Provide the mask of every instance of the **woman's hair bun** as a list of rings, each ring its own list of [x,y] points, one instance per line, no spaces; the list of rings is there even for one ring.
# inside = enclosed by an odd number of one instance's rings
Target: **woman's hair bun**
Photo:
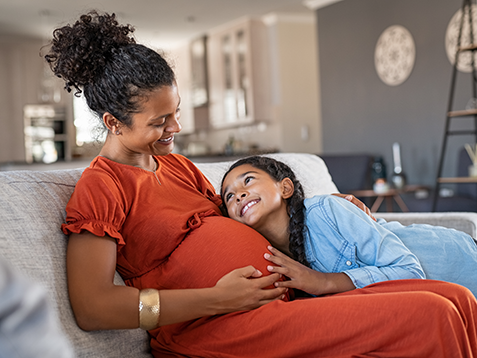
[[[104,66],[115,54],[120,48],[129,44],[134,44],[135,40],[132,35],[134,28],[130,25],[120,25],[116,19],[115,14],[100,13],[91,10],[72,25],[67,25],[54,30],[49,52],[45,55],[45,59],[54,73],[65,81],[65,88],[70,92],[72,87],[79,91],[85,85],[94,81],[104,70]]]

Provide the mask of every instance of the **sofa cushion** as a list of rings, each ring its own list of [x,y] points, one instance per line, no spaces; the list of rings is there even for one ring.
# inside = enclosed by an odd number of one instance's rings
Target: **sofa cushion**
[[[70,197],[76,182],[82,173],[82,169],[72,170],[39,172],[31,171],[0,172],[0,249],[2,254],[8,261],[35,281],[43,285],[48,291],[51,304],[57,313],[63,329],[73,345],[77,357],[151,357],[149,350],[149,340],[146,332],[139,329],[89,332],[82,331],[76,324],[68,299],[65,260],[67,237],[61,232],[60,227],[65,218],[65,206]],[[124,283],[117,274],[114,281],[119,284]]]
[[[408,213],[375,213],[375,217],[384,219],[387,221],[399,221],[402,225],[421,224],[425,224],[437,226],[441,226],[462,231],[468,234],[473,238],[477,238],[477,214],[473,212],[458,212],[432,213],[410,212]]]

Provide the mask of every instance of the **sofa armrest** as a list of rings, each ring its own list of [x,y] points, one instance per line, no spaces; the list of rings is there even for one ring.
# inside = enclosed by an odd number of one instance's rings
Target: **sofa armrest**
[[[377,218],[382,218],[388,221],[397,221],[404,225],[417,224],[426,224],[451,228],[465,232],[474,238],[477,238],[477,213],[471,212],[466,212],[424,213],[372,213]]]

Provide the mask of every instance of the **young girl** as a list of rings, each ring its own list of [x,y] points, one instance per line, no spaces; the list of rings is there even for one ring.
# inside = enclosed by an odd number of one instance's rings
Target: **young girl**
[[[477,296],[477,247],[475,241],[465,233],[446,228],[427,225],[404,226],[397,222],[387,222],[381,218],[375,221],[355,206],[347,201],[332,195],[322,195],[305,199],[301,185],[290,168],[285,164],[269,157],[253,156],[235,162],[223,177],[221,193],[226,210],[230,217],[255,229],[267,238],[278,250],[271,249],[274,256],[267,255],[268,259],[281,267],[270,266],[270,271],[283,274],[292,280],[276,285],[297,288],[314,295],[342,292],[382,281],[398,279],[423,278],[442,280],[457,283],[467,287]],[[298,263],[286,256],[294,258]]]

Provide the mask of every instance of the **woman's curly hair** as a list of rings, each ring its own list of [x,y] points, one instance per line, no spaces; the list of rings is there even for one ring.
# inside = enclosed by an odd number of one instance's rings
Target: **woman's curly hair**
[[[172,86],[175,82],[174,72],[167,62],[160,54],[145,46],[137,44],[133,36],[134,28],[130,25],[120,25],[116,19],[115,14],[101,14],[96,11],[90,11],[72,25],[67,25],[54,30],[48,53],[44,57],[54,74],[65,81],[65,89],[70,92],[74,89],[77,96],[83,92],[89,108],[100,117],[106,112],[110,113],[126,125],[131,125],[131,115],[140,111],[142,100],[152,91],[164,86]]]
[[[282,181],[283,179],[288,178],[293,182],[294,188],[294,192],[292,196],[286,200],[287,204],[288,212],[290,219],[288,230],[290,235],[289,240],[289,249],[294,258],[305,266],[310,267],[310,265],[306,258],[304,246],[304,233],[306,229],[305,220],[304,191],[302,185],[296,177],[293,171],[289,166],[282,162],[266,156],[251,156],[239,160],[233,164],[224,175],[222,181],[221,186],[223,186],[224,179],[233,169],[243,165],[248,164],[269,174],[271,178],[278,182]],[[225,205],[223,209],[228,216]]]

